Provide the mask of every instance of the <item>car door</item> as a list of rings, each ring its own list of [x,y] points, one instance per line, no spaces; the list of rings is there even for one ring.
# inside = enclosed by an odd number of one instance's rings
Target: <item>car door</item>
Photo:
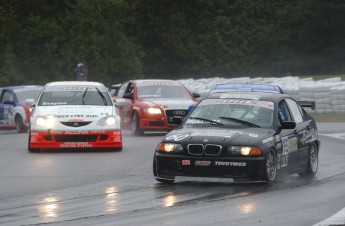
[[[294,119],[296,123],[296,129],[295,129],[297,134],[298,156],[298,164],[300,165],[304,165],[308,158],[308,154],[309,144],[306,142],[308,137],[310,136],[312,127],[310,126],[310,122],[309,120],[305,120],[305,118],[303,115],[303,109],[293,100],[288,98],[287,103],[291,111]]]
[[[283,168],[292,168],[297,165],[298,156],[297,141],[297,134],[295,133],[295,129],[281,129],[280,133],[281,145],[281,150],[282,148],[280,155],[280,167]],[[292,114],[285,100],[283,98],[278,104],[278,115],[280,122],[283,122],[294,121]]]

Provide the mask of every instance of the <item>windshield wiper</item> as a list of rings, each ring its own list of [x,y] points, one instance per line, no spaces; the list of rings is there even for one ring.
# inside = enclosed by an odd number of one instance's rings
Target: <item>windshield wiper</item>
[[[101,91],[96,87],[95,87],[97,91],[102,98],[103,102],[105,105],[106,107],[108,105],[107,101],[105,97]]]
[[[197,117],[190,117],[187,119],[195,119],[200,120],[211,123],[212,124],[220,125],[224,125],[224,124],[217,121],[216,121],[209,119]],[[209,123],[208,125],[210,125]]]
[[[255,127],[260,128],[260,126],[256,124],[246,121],[234,118],[229,117],[225,117],[221,116],[219,118],[235,122],[247,125],[251,127]]]

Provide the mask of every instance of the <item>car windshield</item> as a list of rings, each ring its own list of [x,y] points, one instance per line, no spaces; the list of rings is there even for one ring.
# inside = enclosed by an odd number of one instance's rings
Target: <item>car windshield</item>
[[[38,106],[45,106],[68,105],[88,105],[109,106],[113,104],[106,89],[101,87],[97,88],[93,86],[72,86],[74,87],[66,86],[56,86],[52,87],[47,87],[42,94],[38,103]]]
[[[137,93],[138,98],[172,98],[177,99],[175,98],[184,99],[190,99],[191,97],[188,91],[182,86],[169,86],[165,85],[163,86],[142,86],[138,87],[137,92]]]
[[[24,103],[26,99],[34,99],[36,100],[41,92],[43,88],[44,87],[32,87],[30,88],[23,88],[15,89],[14,92],[15,93],[18,100],[18,102],[20,102]]]
[[[218,122],[225,126],[230,126],[239,125],[243,126],[256,127],[271,128],[273,124],[273,115],[274,103],[267,101],[248,100],[232,99],[205,99],[200,102],[189,116],[186,121],[186,125],[205,124],[206,119],[207,120]],[[204,118],[205,120],[199,120]]]

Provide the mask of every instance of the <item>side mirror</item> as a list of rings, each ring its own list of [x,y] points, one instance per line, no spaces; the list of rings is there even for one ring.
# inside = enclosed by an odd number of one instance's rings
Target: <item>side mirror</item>
[[[280,128],[285,129],[294,129],[296,127],[296,123],[292,121],[283,121],[285,122],[281,122],[281,126],[283,126]]]
[[[195,98],[199,98],[201,95],[198,93],[192,93],[193,97]]]
[[[26,99],[25,102],[26,105],[31,107],[35,105],[35,99]]]
[[[133,99],[133,97],[132,93],[127,93],[123,95],[123,98],[128,99]]]

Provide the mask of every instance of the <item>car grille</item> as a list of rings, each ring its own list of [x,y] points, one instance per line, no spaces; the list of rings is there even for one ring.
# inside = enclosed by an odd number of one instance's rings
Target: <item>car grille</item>
[[[218,145],[208,144],[206,146],[205,144],[205,148],[204,151],[205,155],[211,155],[216,156],[220,154],[221,152],[222,146]]]
[[[189,144],[187,147],[187,149],[189,153],[189,154],[194,155],[202,155],[203,153],[204,146],[201,144]]]
[[[165,111],[167,118],[169,124],[174,124],[173,121],[173,119],[175,116],[184,118],[188,113],[188,110],[182,109],[176,109],[174,110],[167,110]]]
[[[66,126],[73,127],[79,127],[88,125],[92,122],[91,121],[89,122],[59,122],[62,124]]]
[[[150,124],[148,125],[153,126],[164,126],[164,122],[156,122],[152,121],[148,123]]]
[[[221,154],[222,147],[221,145],[207,144],[206,145],[200,144],[189,144],[187,147],[188,153],[191,155],[202,155],[217,156]]]

